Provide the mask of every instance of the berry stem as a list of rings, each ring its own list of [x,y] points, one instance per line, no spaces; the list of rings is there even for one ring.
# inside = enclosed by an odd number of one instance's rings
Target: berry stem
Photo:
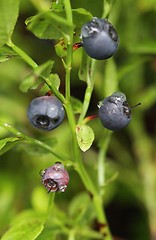
[[[105,130],[105,132],[104,137],[100,140],[99,144],[99,148],[98,165],[98,182],[100,195],[103,196],[104,194],[105,178],[105,171],[106,157],[106,153],[108,146],[109,143],[111,138],[112,132],[108,130]]]
[[[87,64],[86,68],[87,66],[87,85],[84,98],[83,105],[81,113],[79,117],[78,124],[80,124],[82,122],[86,115],[90,102],[94,86],[94,80],[95,82],[94,76],[94,72],[96,60],[92,59],[90,65],[90,58],[88,58]]]
[[[51,217],[53,214],[54,202],[55,196],[55,192],[54,192],[50,194],[49,195],[49,201],[48,205],[47,214],[45,222],[44,226],[45,224],[45,228],[47,224],[48,226],[50,221],[51,221]]]
[[[70,101],[70,77],[72,65],[73,51],[73,29],[70,34],[67,46],[67,50],[66,65],[65,69],[66,73],[65,80],[65,92],[66,100],[69,101]],[[73,23],[72,11],[70,2],[71,1],[68,0],[64,1],[64,2],[66,14],[66,18],[68,22],[72,25]]]
[[[105,240],[112,240],[111,234],[108,226],[104,210],[103,209],[103,200],[101,196],[100,196],[97,188],[86,170],[83,162],[82,157],[77,141],[76,134],[75,135],[76,127],[76,121],[70,99],[70,90],[71,68],[72,64],[73,46],[73,31],[71,31],[70,37],[70,41],[68,42],[67,49],[67,54],[65,68],[66,74],[65,81],[66,85],[65,94],[66,101],[65,102],[65,107],[72,136],[72,149],[73,159],[76,164],[75,163],[75,168],[82,180],[85,187],[92,197],[93,203],[97,214],[97,218],[100,226],[99,230],[103,235]],[[91,60],[90,57],[88,60],[87,67],[87,86],[84,98],[84,100],[82,112],[80,115],[78,123],[80,123],[84,119],[89,106],[92,93],[94,85],[94,78],[95,60]],[[71,23],[72,23],[72,14],[70,2],[71,1],[68,0],[64,1],[67,20]]]
[[[104,0],[103,5],[103,16],[102,17],[104,18],[108,18],[112,9],[113,4],[114,6],[114,1],[116,0],[111,0],[107,1],[109,0]]]

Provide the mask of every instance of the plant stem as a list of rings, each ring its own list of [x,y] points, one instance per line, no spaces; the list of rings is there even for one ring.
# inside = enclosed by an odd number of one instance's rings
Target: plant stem
[[[67,162],[69,163],[67,164],[73,165],[73,162],[67,157],[61,154],[55,153],[50,146],[41,141],[37,140],[22,133],[13,127],[9,124],[8,123],[4,123],[0,122],[0,126],[4,128],[8,131],[12,133],[16,136],[22,139],[29,144],[32,144],[37,145],[45,149],[51,153],[56,157],[62,161]]]
[[[80,176],[84,184],[84,185],[91,195],[93,199],[93,203],[96,210],[97,216],[98,221],[101,227],[100,228],[100,232],[105,236],[104,239],[107,240],[112,240],[108,225],[106,219],[103,208],[103,203],[102,199],[97,190],[96,186],[88,174],[84,166],[82,158],[79,147],[77,142],[75,130],[76,130],[76,121],[70,100],[70,84],[72,60],[72,56],[73,52],[72,53],[73,39],[73,32],[71,32],[70,37],[70,42],[67,47],[67,53],[65,69],[66,71],[66,99],[65,106],[67,114],[69,124],[71,131],[72,137],[72,141],[73,159],[77,164],[75,165],[76,169]],[[85,116],[88,109],[93,89],[94,85],[94,76],[93,76],[95,64],[95,60],[92,60],[91,64],[91,68],[88,63],[88,72],[87,87],[84,99],[83,109],[79,119],[79,122],[84,119]],[[70,2],[71,1],[68,0],[64,1],[67,20],[71,23],[72,23],[72,14]]]
[[[70,34],[70,36],[67,46],[68,44],[67,49],[66,66],[65,70],[66,70],[65,84],[66,88],[65,87],[66,94],[65,94],[67,102],[68,101],[70,101],[70,76],[72,63],[72,59],[73,53],[72,55],[73,48],[72,50],[73,46],[73,29]],[[68,22],[72,25],[73,23],[72,12],[71,5],[69,0],[68,0],[64,1],[64,2],[66,14],[66,18]]]
[[[39,66],[37,64],[29,55],[28,55],[21,49],[12,42],[11,41],[7,44],[11,49],[12,47],[12,50],[20,56],[21,56],[22,59],[30,66],[34,69]]]
[[[46,222],[45,220],[45,225],[48,224],[49,220],[50,221],[53,214],[54,202],[55,197],[55,193],[50,193],[49,196],[49,202],[47,211]]]
[[[105,168],[106,160],[105,162],[106,152],[108,147],[108,143],[109,144],[112,133],[111,131],[107,130],[105,130],[105,132],[104,137],[100,140],[99,145],[99,149],[98,166],[98,180],[99,190],[102,197],[104,193],[105,177]]]
[[[89,106],[93,90],[94,86],[95,79],[94,78],[94,73],[96,60],[92,59],[91,62],[91,66],[90,63],[90,58],[88,58],[87,67],[86,65],[87,69],[87,87],[85,93],[83,104],[82,110],[79,118],[78,123],[81,123],[85,117]]]

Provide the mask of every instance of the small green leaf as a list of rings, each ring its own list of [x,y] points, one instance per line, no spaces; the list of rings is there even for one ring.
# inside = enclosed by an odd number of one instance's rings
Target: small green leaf
[[[62,39],[59,40],[55,46],[55,51],[57,55],[61,58],[65,57],[67,54],[67,41],[66,40],[62,38]]]
[[[76,133],[78,144],[80,148],[83,152],[87,151],[91,146],[94,140],[94,133],[92,129],[92,128],[87,125],[77,125],[76,129]]]
[[[32,74],[28,76],[24,79],[23,80],[20,85],[19,87],[20,91],[23,91],[21,92],[25,93],[30,89],[32,88],[35,83],[36,79],[37,80],[34,74]]]
[[[64,11],[64,0],[59,0],[55,2],[52,2],[52,10],[56,12],[60,12]]]
[[[48,12],[46,13],[42,13],[28,19],[27,20],[26,22],[28,30],[30,30],[33,34],[39,38],[44,39],[59,39],[63,37],[65,37],[69,42],[69,36],[71,32],[74,28],[74,26],[66,20],[63,12],[62,17],[60,13]]]
[[[93,17],[91,13],[86,10],[82,8],[76,8],[78,9],[74,9],[72,10],[73,18],[74,25],[77,27],[81,27],[86,23],[92,20]]]
[[[13,221],[10,229],[2,236],[1,240],[12,240],[14,239],[19,240],[23,239],[27,240],[31,240],[36,239],[36,237],[40,234],[43,229],[43,225],[44,221],[42,217],[38,214],[33,211],[29,210],[31,211],[26,211],[18,215]]]
[[[17,54],[14,54],[16,53],[9,48],[10,47],[4,46],[0,48],[0,63],[4,62],[12,58],[13,57],[17,56]]]
[[[50,75],[49,79],[52,85],[56,87],[56,89],[59,89],[60,85],[60,79],[58,75],[59,74],[52,74],[54,73],[50,74]]]
[[[30,89],[34,89],[38,88],[39,85],[44,82],[40,77],[41,76],[43,76],[47,78],[49,77],[51,70],[53,66],[54,62],[50,60],[51,61],[48,61],[39,66],[28,76],[23,80],[19,87],[20,90],[25,93],[26,92]]]
[[[43,239],[48,240],[57,239],[58,232],[59,233],[60,233],[58,229],[55,229],[55,226],[53,226],[49,228],[48,227],[44,228],[40,235],[35,239],[40,240],[45,240]]]
[[[82,192],[80,193],[74,197],[73,198],[70,203],[69,208],[69,212],[70,216],[75,217],[73,218],[77,217],[82,210],[87,208],[88,205],[92,203],[91,202],[89,196],[86,192]]]
[[[11,38],[15,25],[17,20],[19,9],[19,0],[0,0],[0,47],[7,43]]]
[[[50,74],[54,64],[54,61],[50,60],[48,60],[48,61],[37,67],[34,72],[36,74],[34,75],[40,76],[42,73],[42,76],[47,77],[49,77]]]
[[[74,97],[71,97],[71,102],[73,110],[75,114],[81,113],[82,109],[82,102],[78,99]]]
[[[11,137],[9,138],[5,138],[0,140],[0,155],[1,155],[12,148],[16,144],[20,141],[21,141],[21,139],[17,137]]]

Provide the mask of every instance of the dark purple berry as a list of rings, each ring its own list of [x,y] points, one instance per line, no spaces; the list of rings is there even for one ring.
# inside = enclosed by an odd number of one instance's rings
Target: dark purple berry
[[[57,127],[61,124],[64,119],[65,113],[64,108],[60,100],[54,96],[41,96],[43,97],[38,97],[32,100],[29,106],[27,111],[27,115],[31,123],[36,127],[43,130],[49,131],[56,128]]]
[[[105,19],[101,19],[94,17],[91,21],[87,23],[83,26],[81,31],[82,41],[83,46],[85,50],[89,56],[95,59],[101,60],[109,58],[116,52],[119,43],[119,39],[116,31],[112,24],[107,20]]]
[[[41,174],[42,179],[41,179],[43,184],[49,192],[64,192],[66,189],[68,185],[69,181],[69,175],[65,168],[64,167],[62,163],[58,162],[57,161],[54,165],[42,171]]]
[[[99,102],[98,106],[99,108],[98,113],[100,120],[104,127],[110,130],[118,130],[125,127],[130,123],[131,119],[131,108],[126,100],[126,97],[124,93],[118,92],[116,92],[112,94],[113,95],[107,97],[103,100]]]

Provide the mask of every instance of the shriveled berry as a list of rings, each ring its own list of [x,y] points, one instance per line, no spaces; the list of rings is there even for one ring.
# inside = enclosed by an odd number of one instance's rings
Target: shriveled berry
[[[56,128],[57,127],[61,124],[64,119],[65,113],[64,108],[60,100],[54,96],[41,96],[43,97],[38,97],[32,100],[29,106],[27,111],[27,115],[31,123],[36,127],[43,130],[49,131]]]
[[[99,102],[98,106],[99,108],[98,113],[100,120],[104,127],[110,130],[118,130],[125,127],[130,123],[131,119],[131,108],[126,100],[126,97],[124,93],[120,92],[116,92],[109,96],[107,97],[103,100]]]
[[[107,20],[94,17],[91,21],[85,24],[82,28],[81,33],[83,46],[85,50],[89,56],[95,59],[101,60],[109,58],[116,52],[119,42],[118,34],[112,24]]]
[[[41,174],[42,179],[41,180],[43,184],[48,191],[49,192],[64,192],[66,189],[68,185],[69,181],[69,175],[68,173],[64,167],[62,163],[58,162],[57,161],[54,165],[42,171]]]

